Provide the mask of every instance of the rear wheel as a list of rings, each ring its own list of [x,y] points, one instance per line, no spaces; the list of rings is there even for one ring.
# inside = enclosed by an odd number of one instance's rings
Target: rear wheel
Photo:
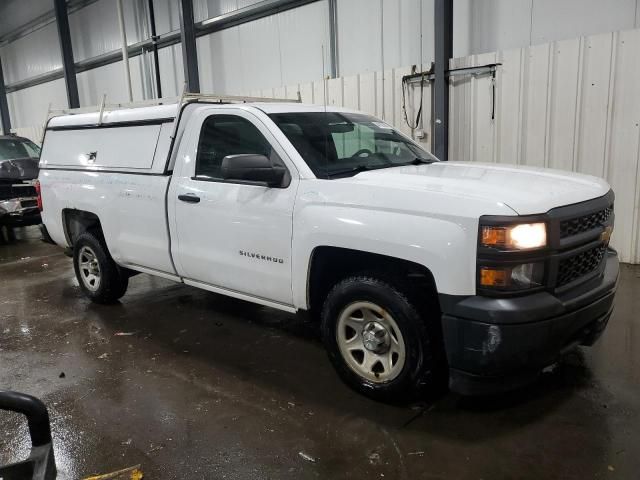
[[[441,348],[436,329],[430,328],[430,322],[435,322],[437,318],[424,318],[418,305],[410,300],[410,296],[394,282],[390,282],[376,276],[356,276],[340,281],[328,294],[322,310],[322,325],[323,339],[333,365],[344,381],[354,389],[374,399],[394,402],[411,400],[419,394],[440,392],[441,386],[439,381],[442,377],[438,359]]]
[[[106,304],[115,302],[125,294],[128,286],[128,275],[118,267],[111,257],[104,241],[100,235],[90,232],[86,232],[79,236],[74,245],[74,268],[78,282],[84,294],[94,302]]]

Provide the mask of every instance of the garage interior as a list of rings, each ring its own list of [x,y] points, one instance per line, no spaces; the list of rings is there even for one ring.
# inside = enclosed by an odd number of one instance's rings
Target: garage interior
[[[358,395],[341,382],[326,357],[317,322],[304,313],[290,314],[142,274],[131,278],[129,291],[116,306],[95,305],[83,296],[63,248],[42,242],[38,226],[3,228],[0,237],[0,389],[27,393],[41,399],[49,410],[58,478],[80,479],[138,466],[146,478],[609,478],[632,479],[640,469],[640,355],[637,312],[640,298],[640,0],[193,0],[7,0],[0,5],[0,120],[3,132],[41,143],[46,120],[63,111],[181,96],[184,91],[275,98],[346,107],[376,115],[442,159],[555,168],[603,177],[616,192],[616,227],[611,241],[622,263],[614,313],[602,338],[592,348],[574,347],[529,386],[499,395],[472,398],[450,393],[405,405],[386,405]],[[24,416],[0,411],[0,465],[26,458],[32,448]],[[126,473],[103,478],[137,478]]]

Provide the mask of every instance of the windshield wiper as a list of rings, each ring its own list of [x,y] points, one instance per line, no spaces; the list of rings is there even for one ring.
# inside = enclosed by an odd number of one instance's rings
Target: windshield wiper
[[[368,171],[385,168],[393,167],[395,165],[375,165],[375,166],[363,164],[360,164],[353,167],[327,172],[326,174],[328,178],[332,178],[337,176],[350,175],[350,174],[355,175],[362,172]]]

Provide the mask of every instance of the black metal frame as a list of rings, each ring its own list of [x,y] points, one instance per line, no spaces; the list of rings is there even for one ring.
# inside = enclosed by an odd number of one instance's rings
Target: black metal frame
[[[0,477],[4,480],[54,480],[57,474],[56,470],[49,417],[46,406],[39,400],[33,396],[11,391],[0,391],[0,410],[5,410],[20,413],[27,417],[32,447],[29,457],[22,461],[0,467]]]
[[[154,59],[154,68],[156,87],[156,98],[162,98],[162,91],[160,71],[158,48],[158,41],[159,37],[157,37],[154,4],[154,0],[148,0],[149,20],[153,55]]]
[[[10,135],[11,125],[11,121],[9,112],[5,85],[1,57],[0,60],[0,121],[2,124],[3,133],[6,135]]]
[[[329,8],[329,20],[330,42],[330,53],[331,75],[332,78],[337,78],[339,75],[339,61],[338,38],[338,28],[337,5],[337,0],[328,0]]]
[[[180,37],[182,49],[184,76],[187,91],[196,93],[200,92],[199,72],[197,54],[193,6],[193,0],[180,0]]]
[[[69,26],[68,14],[66,0],[54,0],[54,6],[57,24],[63,67],[68,103],[69,108],[79,108],[80,104],[73,53],[72,45]]]
[[[433,115],[434,121],[433,132],[434,155],[441,160],[448,161],[449,139],[449,89],[447,77],[449,62],[453,55],[453,0],[435,0],[434,9],[435,43],[434,48],[435,54]]]

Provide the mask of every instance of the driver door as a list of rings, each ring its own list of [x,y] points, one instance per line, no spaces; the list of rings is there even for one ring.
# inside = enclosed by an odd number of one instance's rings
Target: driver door
[[[292,305],[291,263],[292,218],[298,179],[297,172],[284,151],[260,118],[250,112],[236,109],[211,108],[202,110],[191,119],[188,128],[192,135],[185,148],[180,150],[168,196],[169,218],[173,218],[172,233],[172,252],[178,273],[188,283],[215,291],[287,309]],[[268,156],[273,163],[280,162],[288,171],[286,184],[276,188],[232,182],[221,178],[220,167],[224,157],[239,154],[255,154]]]

